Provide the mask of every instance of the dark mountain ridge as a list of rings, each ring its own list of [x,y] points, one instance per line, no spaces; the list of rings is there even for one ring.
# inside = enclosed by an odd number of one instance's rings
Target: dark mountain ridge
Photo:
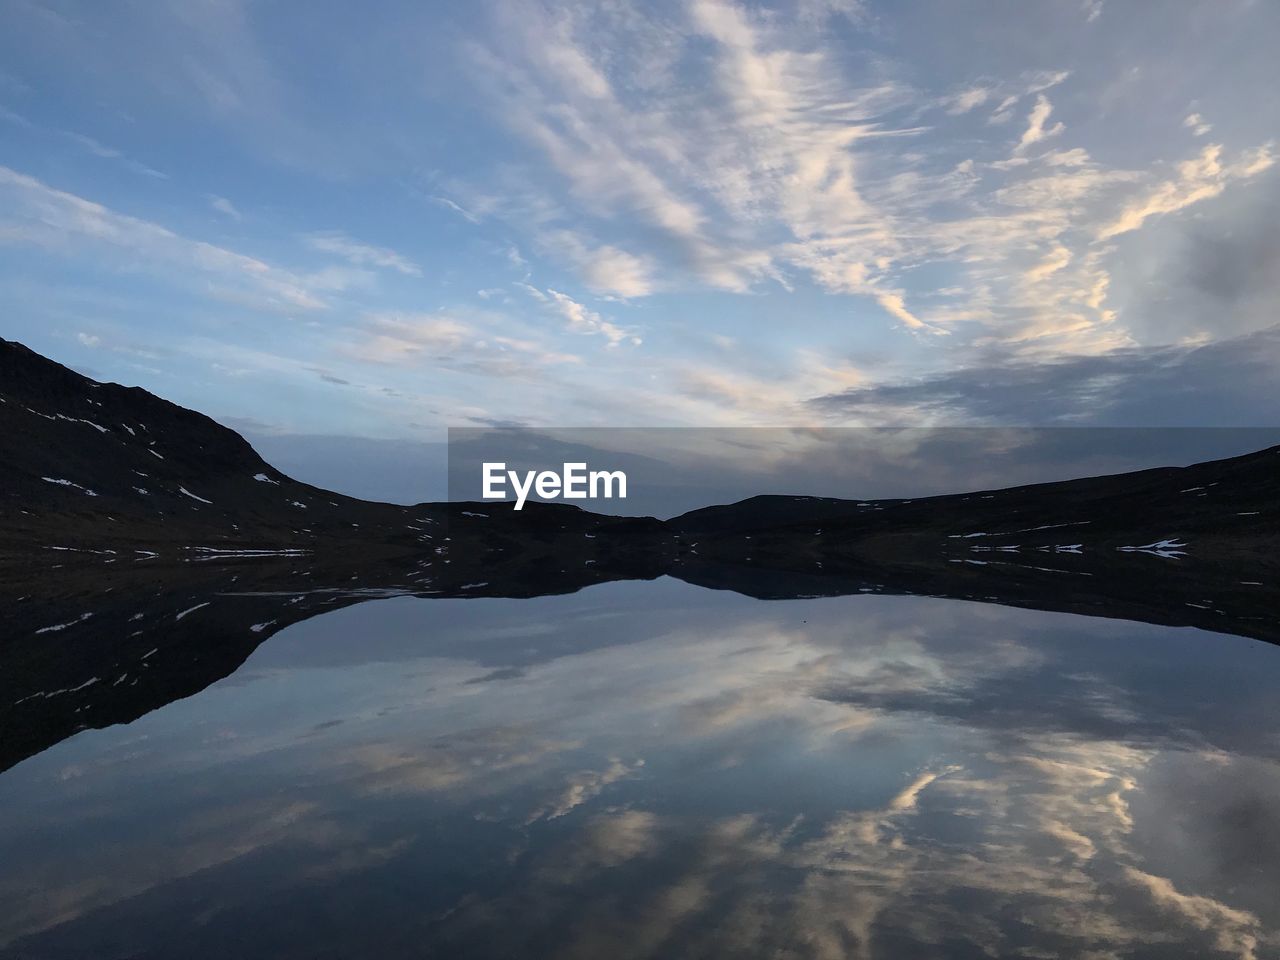
[[[191,538],[278,549],[301,548],[316,540],[368,542],[357,525],[371,524],[385,540],[388,526],[424,517],[389,505],[363,503],[292,480],[268,465],[241,436],[207,417],[154,396],[142,389],[92,381],[13,342],[0,342],[0,549],[146,544],[153,547],[192,545]]]
[[[296,481],[267,464],[239,434],[200,414],[136,388],[93,381],[13,342],[0,339],[0,556],[40,556],[58,548],[83,550],[128,548],[186,559],[193,554],[263,551],[421,552],[441,545],[444,523],[460,532],[521,522],[504,533],[523,541],[563,527],[576,532],[610,528],[667,542],[673,552],[698,540],[700,555],[714,548],[744,557],[782,547],[787,554],[869,552],[883,555],[926,548],[950,553],[1150,549],[1185,553],[1187,537],[1195,536],[1197,557],[1233,551],[1269,563],[1278,540],[1276,505],[1280,503],[1280,446],[1220,461],[1099,477],[904,500],[856,500],[768,495],[692,511],[667,521],[599,516],[567,505],[530,503],[517,519],[508,504],[425,503],[407,507],[359,500]]]
[[[754,540],[752,554],[781,545],[793,553],[804,538],[814,551],[832,555],[851,548],[883,556],[933,547],[949,553],[1017,552],[1022,553],[1145,552],[1170,556],[1193,552],[1201,559],[1231,555],[1271,566],[1278,541],[1277,507],[1280,503],[1280,446],[1232,458],[1180,467],[1162,467],[1122,474],[906,500],[845,501],[832,499],[760,496],[732,505],[703,508],[672,519],[667,526],[685,536],[710,538],[718,549],[738,549],[748,535]]]
[[[208,418],[139,389],[91,380],[10,341],[0,340],[0,563],[70,563],[92,557],[101,562],[207,562],[215,559],[334,555],[348,561],[400,557],[411,567],[453,567],[448,572],[463,583],[500,554],[530,562],[538,558],[608,555],[614,543],[609,531],[654,532],[658,521],[597,516],[567,505],[542,504],[517,516],[495,504],[421,504],[410,507],[359,500],[296,481],[267,464],[240,435]]]

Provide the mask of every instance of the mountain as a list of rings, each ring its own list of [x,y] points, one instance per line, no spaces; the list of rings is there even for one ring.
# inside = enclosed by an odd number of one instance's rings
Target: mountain
[[[1232,593],[1245,593],[1280,579],[1280,446],[1237,457],[1183,467],[1167,467],[1109,476],[911,500],[850,501],[772,496],[755,497],[737,504],[700,509],[668,521],[668,527],[692,543],[703,560],[732,564],[748,559],[776,575],[855,569],[889,571],[938,567],[938,563],[986,568],[984,575],[1041,572],[1080,577],[1106,576],[1120,582],[1157,573],[1162,591],[1179,582],[1194,595],[1196,582],[1211,579],[1227,580]],[[1207,593],[1185,602],[1215,609],[1212,597]],[[953,580],[963,575],[955,570],[943,578]]]
[[[1280,642],[1280,447],[1220,461],[1111,476],[910,500],[853,501],[771,495],[697,510],[668,521],[600,516],[563,504],[447,503],[400,506],[355,500],[295,481],[266,464],[240,436],[211,420],[140,390],[91,380],[10,341],[0,343],[0,770],[82,729],[129,721],[231,674],[263,641],[290,624],[348,605],[382,597],[524,597],[571,592],[605,581],[673,576],[693,584],[768,599],[799,599],[862,593],[926,595],[1189,627]]]
[[[794,557],[803,541],[810,551],[827,555],[863,550],[882,556],[936,548],[952,553],[1029,553],[1138,552],[1172,557],[1193,551],[1198,558],[1253,555],[1259,564],[1271,564],[1280,541],[1280,446],[1237,457],[1183,467],[1166,467],[1108,476],[906,500],[853,501],[807,497],[757,496],[736,504],[698,509],[668,521],[668,527],[684,536],[705,538],[721,551],[741,552],[747,536],[754,540],[750,554],[766,554],[776,548]]]
[[[205,416],[154,396],[139,388],[95,382],[12,342],[0,341],[0,551],[115,548],[123,557],[134,549],[152,552],[272,549],[281,551],[310,549],[318,543],[368,543],[361,526],[373,527],[378,540],[392,545],[416,540],[410,525],[425,526],[439,519],[428,512],[357,501],[294,481],[265,463],[242,437]]]
[[[240,558],[337,556],[346,561],[399,557],[421,571],[460,582],[475,580],[478,572],[506,562],[544,568],[556,560],[601,558],[610,554],[615,534],[657,529],[657,521],[597,516],[567,505],[534,504],[517,516],[509,505],[456,503],[401,506],[359,500],[296,481],[267,464],[240,435],[207,417],[136,388],[94,381],[11,341],[0,339],[0,560],[24,564],[36,559],[66,564],[96,556],[102,563],[199,562]]]

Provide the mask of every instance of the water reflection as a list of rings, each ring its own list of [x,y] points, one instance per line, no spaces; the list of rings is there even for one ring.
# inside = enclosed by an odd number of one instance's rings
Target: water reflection
[[[0,775],[0,954],[24,957],[313,956],[568,957],[1268,957],[1280,951],[1280,764],[1280,650],[1240,637],[935,599],[872,596],[765,602],[665,581],[602,585],[572,596],[519,601],[394,599],[362,604],[293,625],[259,648],[235,675],[128,725],[81,733]]]

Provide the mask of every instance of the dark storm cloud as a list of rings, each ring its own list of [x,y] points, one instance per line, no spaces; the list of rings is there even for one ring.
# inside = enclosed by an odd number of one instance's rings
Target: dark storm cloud
[[[1280,176],[1270,173],[1246,196],[1229,192],[1213,201],[1199,215],[1167,222],[1164,229],[1119,250],[1117,257],[1124,269],[1112,272],[1113,290],[1122,319],[1141,341],[1172,340],[1185,336],[1211,335],[1219,342],[1271,326],[1280,318]]]
[[[1211,229],[1211,225],[1196,221],[1189,228],[1184,262],[1186,285],[1221,303],[1232,305],[1255,298],[1260,294],[1273,294],[1280,291],[1280,200],[1273,199],[1265,204],[1251,207],[1256,214],[1243,224],[1237,224],[1229,231]]]
[[[1280,414],[1280,326],[1206,345],[1120,350],[1097,356],[1080,356],[1045,362],[999,360],[910,382],[873,386],[817,397],[808,402],[817,411],[854,418],[868,416],[884,422],[886,409],[900,411],[903,422],[922,418],[1002,424],[1026,423],[1030,415],[1043,424],[1072,424],[1102,426],[1276,426]]]

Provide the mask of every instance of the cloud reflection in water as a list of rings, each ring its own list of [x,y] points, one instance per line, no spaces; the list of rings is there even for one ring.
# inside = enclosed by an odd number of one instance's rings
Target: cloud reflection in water
[[[615,585],[535,601],[380,601],[298,624],[262,647],[234,677],[127,726],[82,733],[0,777],[0,853],[10,868],[0,883],[0,954],[30,956],[209,954],[294,955],[645,957],[767,956],[777,958],[958,956],[1265,957],[1279,949],[1280,857],[1278,705],[1280,651],[1251,641],[1205,633],[921,598],[858,597],[765,603],[665,582]]]

